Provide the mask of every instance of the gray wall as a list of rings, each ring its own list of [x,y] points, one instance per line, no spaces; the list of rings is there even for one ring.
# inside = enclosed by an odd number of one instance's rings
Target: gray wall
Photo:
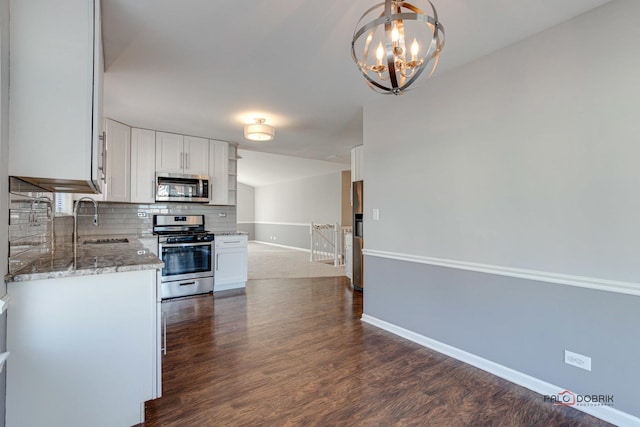
[[[238,230],[240,231],[247,232],[249,240],[255,240],[255,188],[246,184],[238,183],[237,186],[237,214]]]
[[[333,173],[255,188],[255,239],[261,241],[306,249],[310,247],[309,227],[312,222],[319,223],[341,223],[341,202],[342,198],[341,181],[342,172]]]
[[[636,164],[640,154],[640,79],[636,78],[640,65],[640,28],[635,19],[640,13],[640,1],[618,0],[427,82],[423,87],[402,97],[382,97],[364,107],[365,198],[365,249],[369,250],[491,265],[504,270],[511,268],[535,270],[541,274],[565,274],[597,279],[638,283],[640,243],[640,191],[640,170]],[[640,360],[638,333],[627,325],[640,325],[640,301],[639,297],[484,274],[390,260],[368,255],[365,260],[365,313],[563,387],[579,392],[616,394],[615,408],[640,416],[635,386],[640,378],[640,369],[632,360]],[[564,348],[593,357],[594,371],[589,373],[562,363]],[[372,208],[380,209],[380,221],[371,221]]]
[[[8,257],[8,207],[5,203],[9,200],[8,191],[8,126],[9,120],[8,116],[9,108],[9,0],[0,0],[0,276],[4,277],[7,272],[8,265],[6,261]],[[5,426],[6,390],[6,368],[0,375],[0,427]],[[6,322],[7,316],[6,312],[0,318],[0,353],[6,351]],[[0,284],[0,297],[6,295],[6,283],[1,279]]]

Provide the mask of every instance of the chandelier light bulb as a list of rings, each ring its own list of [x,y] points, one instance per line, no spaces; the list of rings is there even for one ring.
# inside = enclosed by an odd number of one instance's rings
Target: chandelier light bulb
[[[384,49],[382,43],[383,42],[380,42],[377,48],[376,53],[377,65],[382,65],[382,60],[384,56]]]
[[[412,60],[415,61],[419,52],[419,45],[416,38],[414,38],[411,47],[411,52]]]

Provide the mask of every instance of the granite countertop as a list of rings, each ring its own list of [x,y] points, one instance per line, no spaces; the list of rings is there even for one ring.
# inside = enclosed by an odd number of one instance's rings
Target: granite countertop
[[[115,235],[103,236],[105,235],[82,237],[77,246],[75,261],[74,260],[73,242],[57,245],[52,252],[43,255],[34,262],[21,270],[5,276],[5,282],[16,282],[77,276],[156,269],[162,268],[164,264],[160,259],[141,243],[137,236]],[[119,242],[96,244],[86,244],[84,241],[127,238],[127,243]]]
[[[247,232],[237,231],[227,231],[225,232],[213,232],[214,235],[225,236],[244,235],[248,235],[248,233]]]

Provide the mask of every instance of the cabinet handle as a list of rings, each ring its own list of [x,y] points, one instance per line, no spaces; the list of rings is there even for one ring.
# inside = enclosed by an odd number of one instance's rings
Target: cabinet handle
[[[180,283],[179,287],[180,286],[185,286],[194,285],[197,283],[195,282],[183,282],[185,283]]]
[[[185,154],[185,161],[186,165],[185,169],[189,169],[190,167],[190,157],[188,152],[186,153]]]
[[[182,169],[184,168],[183,164],[184,166],[184,154],[182,151],[180,154],[180,168]]]
[[[98,166],[98,170],[101,172],[105,171],[105,167],[104,154],[106,150],[106,140],[105,142],[106,137],[106,133],[102,131],[102,135],[98,135],[98,139],[101,143],[100,157],[100,161]],[[104,173],[103,174],[104,177]]]
[[[161,350],[165,356],[167,353],[167,347],[166,342],[167,342],[166,338],[167,334],[167,326],[166,328],[167,322],[167,312],[163,312],[162,314],[163,320],[163,345],[161,349]]]
[[[215,270],[218,271],[219,265],[219,254],[216,254]]]

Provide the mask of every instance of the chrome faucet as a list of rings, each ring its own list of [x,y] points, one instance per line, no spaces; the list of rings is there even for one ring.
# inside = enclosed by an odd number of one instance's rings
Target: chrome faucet
[[[48,205],[47,210],[47,220],[52,218],[53,207],[52,200],[48,197],[44,196],[40,196],[33,199],[30,210],[29,221],[32,224],[37,222],[37,218],[35,210],[35,205],[40,202],[46,203]]]
[[[77,212],[80,205],[82,201],[91,201],[94,207],[93,224],[94,226],[98,226],[98,204],[93,198],[89,197],[82,197],[76,201],[76,205],[75,205],[73,213],[74,225],[73,237],[74,245],[78,241],[77,226],[77,220],[78,216]]]
[[[55,248],[55,234],[53,220],[53,204],[52,200],[48,197],[44,196],[40,196],[33,199],[29,215],[29,223],[33,226],[38,225],[38,221],[36,212],[35,207],[37,203],[42,202],[47,204],[47,212],[46,216],[48,220],[50,220],[48,225],[50,233],[49,240],[50,249],[52,253]]]

